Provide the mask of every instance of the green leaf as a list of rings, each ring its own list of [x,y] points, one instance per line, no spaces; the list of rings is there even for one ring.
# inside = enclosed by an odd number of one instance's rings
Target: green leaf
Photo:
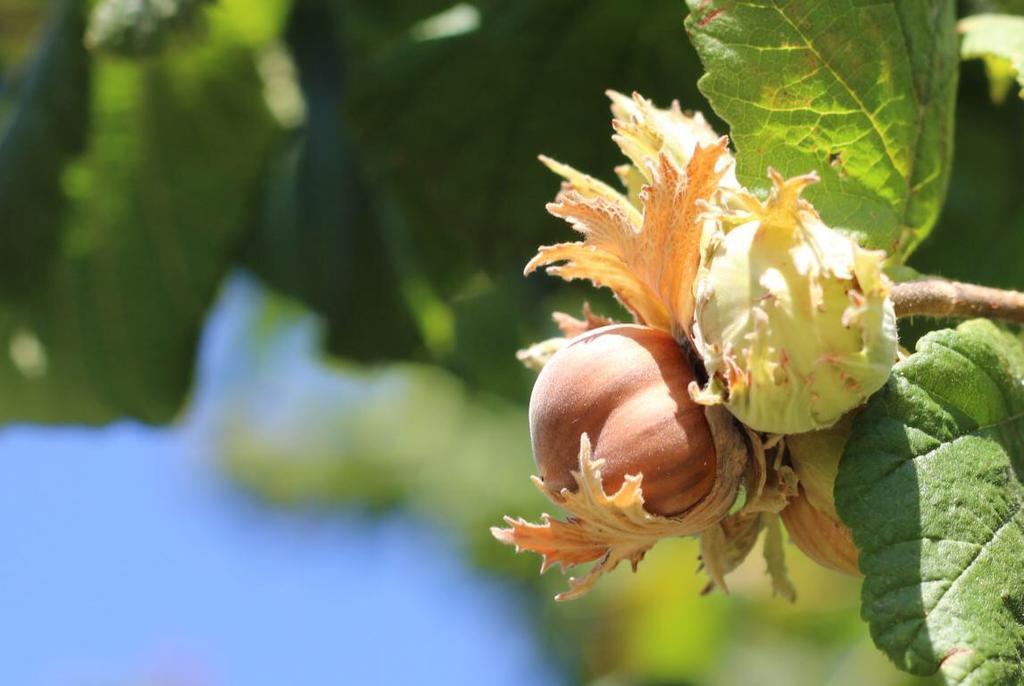
[[[718,114],[729,123],[738,154],[738,179],[752,188],[767,190],[766,169],[771,166],[788,176],[816,171],[823,180],[806,194],[829,224],[850,230],[867,247],[882,248],[904,259],[932,229],[941,208],[948,182],[952,150],[954,103],[958,70],[958,48],[955,27],[955,4],[946,0],[791,0],[687,0],[691,10],[685,25],[708,71],[698,84]]]
[[[191,26],[196,20],[202,6],[209,4],[213,0],[103,0],[93,10],[85,38],[88,47],[126,56],[150,55],[158,52],[164,45],[168,34],[171,30]]]
[[[302,301],[327,318],[327,348],[334,354],[364,360],[412,356],[422,345],[415,321],[402,297],[402,281],[388,249],[389,236],[371,197],[347,133],[338,116],[344,105],[342,54],[333,11],[319,2],[298,2],[289,21],[287,35],[301,87],[305,122],[284,141],[273,165],[262,199],[263,205],[242,253],[245,264],[273,287]]]
[[[246,264],[274,287],[303,301],[328,318],[329,351],[362,359],[403,355],[442,361],[470,381],[509,396],[528,392],[528,377],[514,361],[515,350],[555,332],[547,314],[534,305],[543,290],[567,290],[551,278],[522,279],[522,267],[538,245],[569,239],[565,226],[548,217],[543,208],[558,190],[559,180],[535,159],[546,152],[617,184],[612,168],[624,160],[612,141],[606,89],[638,90],[665,106],[676,96],[689,108],[702,101],[695,86],[700,64],[682,37],[679,0],[650,0],[642,12],[620,0],[529,0],[518,3],[448,3],[432,0],[343,3],[303,0],[295,5],[295,15],[319,14],[319,21],[295,21],[287,37],[309,114],[290,150],[285,150],[265,194],[262,217],[246,252]],[[410,310],[420,329],[410,335],[406,323]],[[337,29],[324,49],[332,13]],[[350,323],[374,319],[376,331]],[[567,307],[578,313],[579,299]]]
[[[81,44],[81,34],[84,24],[80,1],[67,0],[53,5],[56,10],[24,79],[13,87],[0,106],[6,117],[0,120],[0,278],[0,291],[24,293],[34,288],[40,274],[45,272],[57,248],[60,218],[64,210],[60,181],[63,170],[70,159],[82,149],[87,129],[89,88],[89,59]]]
[[[7,354],[0,356],[0,421],[82,422],[100,423],[126,416],[162,423],[174,418],[189,389],[202,320],[240,239],[251,193],[275,129],[263,102],[262,87],[249,52],[226,35],[194,52],[172,55],[147,63],[101,60],[95,64],[89,151],[66,170],[62,180],[70,205],[61,227],[60,255],[49,274],[40,274],[35,287],[26,297],[0,300],[0,343]]]
[[[951,330],[936,331],[920,339],[915,353],[895,367],[892,378],[859,415],[842,458],[835,488],[837,511],[853,531],[865,577],[862,593],[862,613],[876,642],[902,670],[924,675],[940,670],[950,684],[1018,685],[1024,678],[1024,575],[1024,486],[1024,345],[986,320],[974,320]]]
[[[1015,77],[1020,86],[1024,88],[1024,17],[996,14],[985,14],[968,17],[959,23],[958,28],[963,35],[961,54],[964,59],[983,59],[990,79],[992,98],[997,103],[1003,103]],[[1024,99],[1024,89],[1019,93]]]
[[[347,117],[373,193],[392,210],[388,229],[399,233],[432,287],[444,298],[455,297],[482,271],[495,278],[520,270],[538,245],[570,239],[564,227],[545,215],[544,206],[558,190],[558,180],[535,159],[542,152],[617,185],[612,168],[624,160],[611,139],[606,88],[640,92],[664,106],[677,97],[685,108],[700,107],[702,100],[694,85],[701,68],[680,31],[682,12],[677,0],[647,0],[642,7],[620,0],[522,0],[518,2],[478,2],[479,25],[448,36],[425,37],[420,20],[384,43],[369,43],[358,33],[374,3],[344,3],[344,32],[350,48]]]

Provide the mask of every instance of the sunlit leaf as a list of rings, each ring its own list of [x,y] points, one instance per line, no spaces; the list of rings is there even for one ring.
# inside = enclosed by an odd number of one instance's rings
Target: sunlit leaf
[[[954,4],[945,0],[901,0],[875,1],[819,0],[741,2],[737,0],[687,0],[691,10],[686,27],[708,71],[699,84],[718,114],[728,122],[737,151],[737,177],[748,187],[765,189],[765,170],[770,165],[788,177],[816,170],[823,182],[807,194],[829,225],[847,228],[866,246],[906,256],[932,229],[946,195],[952,151],[953,117],[959,59]]]

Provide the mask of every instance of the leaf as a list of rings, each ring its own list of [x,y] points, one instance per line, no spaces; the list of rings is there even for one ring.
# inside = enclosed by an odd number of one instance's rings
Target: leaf
[[[87,130],[90,77],[88,56],[80,44],[84,23],[80,1],[66,0],[53,4],[56,10],[42,38],[37,52],[22,82],[9,91],[0,90],[6,103],[0,103],[0,114],[8,109],[6,120],[0,119],[0,278],[0,292],[24,294],[34,288],[41,274],[45,273],[56,250],[60,233],[59,224],[65,205],[61,191],[61,176],[66,165],[83,147]]]
[[[985,14],[972,16],[962,20],[957,27],[963,35],[961,54],[964,59],[983,59],[990,79],[992,99],[999,104],[1004,101],[1015,77],[1019,86],[1024,87],[1024,17],[995,14]],[[1024,99],[1024,90],[1020,90],[1020,96]]]
[[[392,32],[392,40],[369,42],[359,31],[373,3],[346,3],[343,28],[348,47],[349,96],[345,106],[352,134],[374,194],[388,202],[414,259],[433,288],[444,298],[454,297],[482,272],[495,279],[521,265],[523,259],[558,233],[557,225],[544,217],[543,207],[557,187],[535,158],[542,152],[586,170],[609,170],[621,160],[614,145],[608,141],[604,90],[639,91],[661,103],[678,97],[687,109],[701,103],[694,83],[700,66],[681,37],[679,0],[648,0],[642,11],[622,0],[525,0],[512,3],[478,2],[479,26],[457,34],[425,41],[412,32]]]
[[[196,20],[201,8],[213,0],[103,0],[93,9],[85,39],[88,47],[126,56],[152,55],[162,49],[171,30],[191,26]]]
[[[940,671],[950,684],[1018,684],[1024,680],[1024,575],[1024,486],[1024,345],[986,320],[974,320],[953,330],[936,331],[921,339],[914,354],[894,368],[892,379],[868,404],[855,421],[853,434],[844,451],[835,490],[838,513],[852,529],[865,578],[862,594],[862,611],[876,643],[900,668],[919,675]]]
[[[771,165],[787,177],[816,171],[823,181],[807,195],[828,225],[847,228],[865,245],[905,258],[929,232],[937,219],[948,184],[952,149],[954,102],[959,67],[954,4],[945,0],[890,0],[886,2],[834,0],[756,0],[688,0],[687,30],[708,71],[698,84],[717,113],[729,123],[737,152],[738,181],[751,188],[765,190],[765,169]]]
[[[101,423],[128,416],[155,423],[172,420],[188,393],[202,320],[240,239],[251,190],[268,150],[274,127],[262,101],[262,87],[248,51],[232,41],[230,27],[200,50],[143,64],[102,60],[95,63],[89,150],[65,172],[62,182],[70,200],[58,259],[27,298],[0,300],[0,340],[9,354],[0,356],[0,421]]]
[[[542,151],[606,173],[617,187],[611,169],[622,157],[607,135],[605,89],[642,90],[665,104],[677,96],[687,108],[702,102],[695,86],[700,64],[681,36],[678,0],[650,0],[642,13],[620,0],[529,0],[517,3],[442,3],[437,0],[389,1],[378,3],[300,3],[297,10],[334,14],[336,49],[309,60],[313,71],[337,73],[341,78],[331,101],[307,87],[301,56],[293,51],[311,116],[300,141],[282,155],[266,188],[252,242],[247,245],[245,263],[275,287],[311,305],[329,319],[330,351],[365,359],[375,332],[350,324],[369,317],[386,330],[405,321],[408,310],[417,321],[415,335],[376,336],[392,348],[377,350],[378,356],[408,356],[442,362],[475,385],[519,399],[529,392],[530,375],[514,366],[515,350],[552,333],[535,302],[555,288],[549,279],[522,280],[520,268],[540,243],[550,242],[564,229],[543,213],[558,185],[536,159]],[[313,177],[312,160],[298,161],[305,143],[316,147],[331,192],[320,207],[307,201],[314,194],[293,176]],[[435,28],[450,8],[479,19],[442,36]],[[337,132],[325,132],[326,118],[312,121],[317,98],[325,112],[335,105]],[[327,168],[331,150],[344,150],[347,160],[331,162],[344,183],[336,184]],[[349,283],[363,283],[357,298],[349,297]],[[560,295],[553,309],[568,309],[569,298]],[[295,242],[288,226],[302,231],[302,241]],[[298,217],[288,209],[289,203],[303,207]],[[306,42],[299,34],[289,44]]]
[[[357,153],[339,117],[345,101],[344,76],[340,62],[344,50],[339,41],[334,12],[320,3],[299,2],[292,11],[286,32],[301,88],[305,122],[282,141],[261,194],[261,205],[243,250],[243,262],[270,285],[312,307],[328,320],[327,348],[333,354],[364,360],[413,356],[422,346],[421,335],[404,299],[402,278],[389,245],[398,239],[389,233],[362,173]]]

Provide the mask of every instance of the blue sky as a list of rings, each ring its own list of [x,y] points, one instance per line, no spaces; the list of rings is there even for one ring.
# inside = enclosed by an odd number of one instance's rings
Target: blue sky
[[[0,672],[3,683],[36,686],[158,683],[164,686],[251,686],[291,684],[549,684],[562,683],[532,639],[527,599],[494,579],[485,578],[466,565],[439,529],[399,514],[370,519],[356,514],[321,516],[266,510],[237,492],[219,476],[202,429],[220,385],[233,376],[229,359],[242,322],[260,302],[259,290],[245,278],[230,282],[204,336],[198,388],[190,415],[174,430],[154,430],[126,422],[102,429],[10,427],[0,431]]]

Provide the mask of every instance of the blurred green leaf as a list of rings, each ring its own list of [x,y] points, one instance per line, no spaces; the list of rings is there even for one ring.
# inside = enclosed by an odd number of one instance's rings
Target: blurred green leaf
[[[207,308],[240,237],[247,200],[275,129],[262,100],[262,86],[248,52],[225,38],[194,52],[144,64],[104,61],[96,63],[88,151],[60,177],[71,203],[62,231],[61,257],[48,275],[40,271],[30,296],[0,303],[0,338],[6,354],[0,357],[0,419],[100,423],[128,415],[151,423],[172,420],[188,391],[200,327]]]
[[[263,196],[263,205],[243,252],[244,262],[272,286],[301,300],[328,318],[328,349],[335,354],[366,360],[412,356],[422,344],[416,322],[402,298],[402,277],[389,252],[390,237],[382,225],[346,130],[338,118],[344,102],[344,50],[339,41],[334,13],[319,2],[298,2],[290,18],[287,36],[301,88],[304,124],[283,143]]]
[[[66,164],[82,149],[87,129],[89,100],[89,60],[80,42],[84,23],[81,5],[77,0],[64,0],[52,5],[55,10],[31,65],[19,83],[0,90],[0,114],[0,197],[0,292],[23,294],[34,289],[47,273],[60,236],[59,224],[64,208],[61,186],[61,176]]]
[[[995,102],[1000,103],[1004,101],[1015,77],[1020,86],[1024,88],[1024,17],[995,14],[984,14],[969,17],[959,22],[958,29],[963,35],[961,54],[964,59],[983,59],[991,82],[992,97]],[[1019,94],[1024,99],[1024,89]]]
[[[347,112],[372,192],[387,202],[392,213],[387,228],[402,238],[434,289],[445,299],[456,295],[483,270],[494,278],[521,267],[538,246],[567,236],[565,227],[545,216],[544,205],[558,190],[558,180],[535,160],[539,153],[549,154],[598,176],[613,179],[612,167],[622,161],[611,139],[606,89],[638,90],[664,105],[676,96],[688,107],[701,103],[694,84],[700,67],[681,30],[682,10],[677,0],[648,0],[641,11],[629,0],[525,0],[512,3],[464,3],[479,13],[478,24],[461,20],[450,32],[422,30],[423,23],[411,24],[385,44],[367,44],[358,34],[373,3],[346,3],[342,22],[350,49]]]
[[[88,47],[126,56],[137,56],[154,54],[164,47],[169,31],[193,25],[201,8],[214,0],[102,0],[93,10],[85,37]]]
[[[540,277],[528,282],[518,274],[538,244],[564,237],[565,227],[547,217],[543,207],[556,193],[559,181],[536,161],[537,153],[550,152],[607,178],[620,159],[611,138],[605,88],[640,89],[664,103],[679,95],[687,104],[700,101],[694,84],[700,68],[681,31],[682,12],[675,0],[657,0],[642,14],[625,0],[450,3],[425,0],[394,7],[372,3],[336,4],[307,0],[296,5],[288,41],[298,72],[308,117],[288,149],[282,150],[245,263],[276,288],[300,299],[328,318],[328,348],[332,353],[364,359],[431,356],[483,387],[519,397],[530,385],[512,358],[517,348],[553,332],[545,312],[534,317],[530,307],[540,293],[557,285]],[[525,320],[540,320],[540,327],[522,325]],[[486,323],[499,327],[484,337]]]
[[[1020,657],[1024,648],[1024,580],[1019,573],[1024,563],[1024,404],[1024,344],[986,320],[974,320],[952,330],[935,331],[919,341],[916,352],[894,368],[893,377],[857,417],[853,433],[844,452],[835,489],[838,513],[853,531],[865,577],[862,614],[869,622],[874,640],[902,669],[924,675],[940,670],[950,684],[1016,684],[1024,680]]]
[[[806,193],[828,223],[850,230],[864,245],[906,257],[934,226],[946,192],[952,153],[954,105],[959,64],[954,3],[943,0],[903,0],[875,1],[819,0],[741,2],[737,0],[687,0],[691,10],[686,27],[708,71],[699,84],[718,114],[728,121],[737,151],[737,172],[742,183],[756,189],[768,189],[766,170],[771,166],[788,176],[816,171],[823,180]]]

